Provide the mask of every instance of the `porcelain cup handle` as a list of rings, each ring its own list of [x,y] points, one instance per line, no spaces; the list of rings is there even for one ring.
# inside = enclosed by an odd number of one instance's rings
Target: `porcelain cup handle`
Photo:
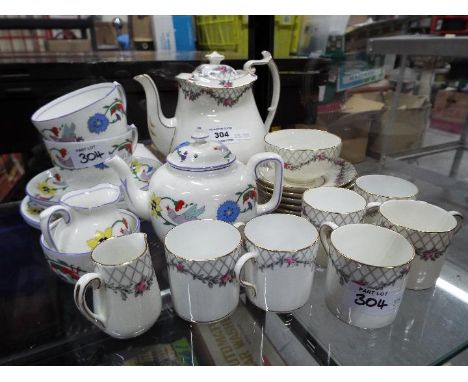
[[[252,156],[249,160],[247,164],[250,171],[254,173],[256,178],[258,178],[257,171],[258,167],[263,163],[269,161],[273,161],[275,165],[275,174],[274,187],[272,196],[269,201],[263,204],[257,205],[257,215],[265,214],[275,210],[280,203],[282,195],[283,185],[283,173],[284,161],[278,154],[269,152],[265,152],[263,153],[258,153]]]
[[[331,222],[325,222],[323,223],[322,223],[319,230],[319,234],[322,245],[327,255],[330,255],[330,249],[331,241],[330,237],[332,232],[339,227],[335,223]]]
[[[137,127],[133,124],[128,126],[132,133],[132,153],[133,155],[137,147],[138,141],[138,131]]]
[[[365,212],[363,218],[364,219],[369,216],[373,216],[375,214],[379,211],[379,208],[382,203],[378,202],[371,202],[367,204],[365,208]]]
[[[251,288],[253,292],[254,298],[256,295],[256,287],[255,285],[251,283],[241,279],[241,272],[247,261],[253,259],[255,260],[259,255],[259,253],[255,252],[247,252],[239,258],[236,264],[234,269],[236,277],[240,284],[247,288]]]
[[[51,219],[54,215],[58,214],[62,216],[66,224],[69,224],[71,220],[71,212],[69,207],[60,205],[57,205],[49,207],[40,213],[40,228],[46,243],[52,250],[59,251],[53,238],[51,230]]]
[[[92,311],[88,306],[86,302],[86,291],[90,285],[95,289],[96,289],[103,293],[104,281],[99,273],[89,273],[84,275],[79,279],[75,285],[74,292],[74,300],[76,305],[78,309],[86,318],[97,326],[102,330],[104,330],[106,326],[106,320],[105,315],[101,312],[98,314]],[[101,304],[103,300],[101,297]]]
[[[245,63],[243,69],[246,71],[253,72],[252,66],[259,65],[263,65],[267,64],[271,73],[273,81],[273,87],[272,100],[270,105],[267,110],[268,110],[268,114],[266,119],[264,123],[265,133],[266,135],[269,131],[276,112],[279,100],[280,94],[280,78],[278,69],[274,61],[270,52],[266,51],[262,51],[263,59],[259,60],[250,60]]]
[[[242,240],[244,243],[245,239],[244,231],[245,229],[245,223],[243,222],[236,222],[232,225],[236,228],[237,228],[241,235]]]
[[[453,216],[454,216],[457,221],[457,226],[455,227],[454,234],[457,234],[460,230],[462,227],[464,219],[463,215],[460,212],[456,211],[449,211],[449,213]]]
[[[127,111],[127,103],[126,94],[123,87],[119,82],[115,81],[113,83],[116,87],[117,91],[119,94],[121,98],[122,102],[124,106],[124,112],[126,115]]]

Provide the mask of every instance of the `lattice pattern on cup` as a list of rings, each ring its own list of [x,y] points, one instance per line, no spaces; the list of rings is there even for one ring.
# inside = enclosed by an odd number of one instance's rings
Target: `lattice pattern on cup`
[[[454,234],[454,231],[432,233],[419,231],[396,225],[383,216],[381,216],[380,225],[399,233],[409,241],[414,247],[416,252],[417,258],[423,261],[434,261],[441,260],[452,239]]]
[[[327,221],[332,222],[339,226],[360,223],[365,213],[365,209],[345,214],[336,213],[332,212],[328,212],[316,209],[310,206],[303,202],[302,211],[302,216],[305,217],[318,229],[322,223]]]
[[[341,151],[341,144],[330,148],[315,150],[291,150],[283,149],[269,143],[265,143],[265,150],[269,152],[274,152],[279,154],[283,159],[285,164],[284,165],[285,169],[292,171],[297,171],[312,163],[326,161],[331,165],[335,163]]]
[[[260,253],[256,260],[258,268],[262,271],[269,269],[273,270],[277,267],[284,267],[291,268],[300,266],[307,267],[311,267],[312,272],[317,249],[317,241],[313,245],[298,251],[277,251],[265,249],[257,246],[246,238],[245,243],[247,251],[254,251]]]
[[[169,269],[190,276],[195,280],[199,281],[211,288],[215,285],[221,287],[226,286],[227,284],[235,281],[235,274],[234,269],[237,261],[241,255],[241,245],[230,254],[213,260],[199,261],[190,261],[176,256],[166,248],[166,262]]]
[[[339,253],[331,243],[329,257],[332,265],[339,276],[339,281],[341,285],[347,284],[351,281],[363,286],[366,286],[373,289],[380,290],[386,287],[395,285],[399,280],[403,279],[410,269],[410,264],[407,264],[396,267],[380,267],[360,264],[354,260],[345,257]]]

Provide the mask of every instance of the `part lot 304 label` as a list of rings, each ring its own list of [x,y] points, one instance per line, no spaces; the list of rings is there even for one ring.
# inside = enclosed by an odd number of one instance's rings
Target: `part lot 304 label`
[[[365,314],[376,315],[388,315],[398,310],[399,306],[401,302],[404,290],[403,288],[390,287],[379,290],[370,288],[351,281],[348,286],[343,298],[343,304],[348,308],[354,310],[358,310]]]

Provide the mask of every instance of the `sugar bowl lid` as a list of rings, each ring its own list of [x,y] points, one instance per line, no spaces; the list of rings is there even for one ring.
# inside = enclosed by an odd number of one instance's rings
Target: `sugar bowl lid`
[[[230,166],[236,159],[235,155],[222,143],[208,140],[209,134],[199,126],[191,136],[192,141],[186,141],[179,144],[172,153],[167,156],[167,163],[174,168],[181,170],[199,172],[215,170],[224,168]]]
[[[221,64],[221,61],[226,57],[215,51],[205,56],[209,59],[209,64],[203,64],[199,66],[191,73],[181,73],[175,78],[186,80],[193,84],[210,88],[232,88],[246,85],[256,80],[257,76],[253,72],[241,70],[236,70],[228,65]]]

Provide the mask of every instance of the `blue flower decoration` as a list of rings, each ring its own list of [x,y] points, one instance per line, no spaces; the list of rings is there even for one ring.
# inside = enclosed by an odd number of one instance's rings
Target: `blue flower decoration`
[[[103,162],[95,165],[94,166],[95,168],[103,170],[103,169],[110,168]]]
[[[233,200],[228,200],[223,203],[218,207],[217,214],[217,219],[220,220],[224,221],[228,223],[232,223],[235,222],[240,213],[240,209],[236,202],[232,201]]]
[[[109,125],[109,121],[105,115],[100,113],[96,113],[95,115],[90,117],[88,120],[88,128],[90,132],[94,133],[99,134],[105,131]]]

